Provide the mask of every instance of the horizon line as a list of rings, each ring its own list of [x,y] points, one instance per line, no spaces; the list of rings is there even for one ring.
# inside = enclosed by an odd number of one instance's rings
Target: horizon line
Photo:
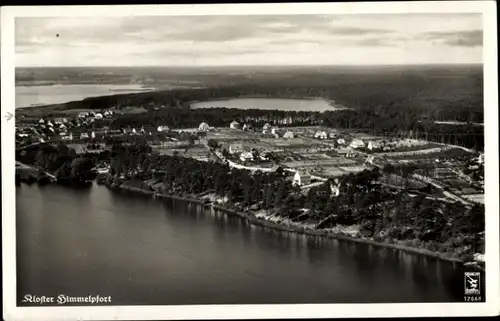
[[[335,64],[315,65],[310,65],[306,64],[302,65],[295,64],[285,65],[274,65],[270,64],[256,65],[199,65],[195,66],[191,65],[131,65],[88,66],[15,66],[15,68],[64,68],[193,68],[212,68],[235,67],[386,67],[409,66],[438,66],[461,65],[484,65],[483,61],[475,63],[436,63],[414,64],[345,64],[339,65]]]

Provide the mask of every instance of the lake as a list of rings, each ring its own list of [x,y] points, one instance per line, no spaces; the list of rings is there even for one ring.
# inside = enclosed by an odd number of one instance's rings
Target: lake
[[[463,276],[461,268],[454,264],[434,259],[367,245],[288,233],[250,225],[240,219],[180,201],[166,200],[155,200],[150,197],[122,192],[113,192],[105,187],[96,185],[87,189],[72,189],[55,185],[16,187],[17,265],[17,296],[19,306],[25,294],[53,296],[60,294],[75,296],[97,295],[112,296],[113,305],[228,304],[329,303],[445,302],[462,300],[463,292]]]
[[[305,111],[319,111],[319,112],[336,110],[342,108],[339,106],[332,106],[328,101],[321,99],[292,99],[270,98],[235,98],[233,99],[226,99],[197,102],[191,104],[191,108],[195,109],[204,108],[215,108],[219,107],[241,109],[251,109],[274,110]]]
[[[120,85],[86,84],[72,84],[68,85],[58,85],[36,86],[15,86],[15,104],[16,108],[50,104],[56,104],[82,100],[86,98],[110,95],[141,92],[154,90],[154,88],[145,88],[139,84]]]

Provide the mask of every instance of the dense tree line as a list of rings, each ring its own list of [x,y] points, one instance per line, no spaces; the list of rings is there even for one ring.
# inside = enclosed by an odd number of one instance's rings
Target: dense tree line
[[[117,154],[112,162],[113,166],[112,175],[122,174],[124,163],[128,169],[135,166],[134,170],[128,172],[129,182],[135,182],[142,188],[148,188],[143,181],[151,179],[159,183],[161,193],[197,195],[211,191],[240,210],[260,210],[292,221],[313,224],[318,228],[330,228],[340,225],[359,225],[361,236],[388,242],[401,242],[406,245],[420,247],[435,251],[449,252],[461,256],[484,251],[484,206],[477,204],[470,209],[459,203],[445,203],[432,198],[428,187],[412,193],[405,189],[396,192],[383,187],[377,182],[381,175],[395,172],[407,177],[417,168],[413,166],[387,167],[380,171],[376,169],[363,171],[357,174],[349,174],[335,180],[331,179],[317,186],[311,188],[304,194],[299,187],[292,185],[290,180],[282,172],[270,173],[252,173],[246,170],[230,169],[227,165],[213,162],[204,162],[176,155],[170,156],[152,153],[148,156],[144,151],[137,150],[125,152],[126,156]],[[135,154],[138,160],[130,164],[123,160]],[[339,196],[332,193],[331,186],[338,186]]]
[[[24,163],[35,167],[40,170],[54,175],[59,183],[71,183],[80,184],[95,179],[96,174],[92,169],[101,161],[108,159],[108,152],[104,152],[97,154],[86,154],[78,155],[74,149],[68,148],[65,144],[61,143],[57,146],[53,146],[49,144],[42,144],[20,151],[16,152],[16,159]]]
[[[16,157],[21,161],[52,173],[63,182],[82,182],[96,177],[91,169],[102,163],[110,163],[110,171],[106,178],[107,184],[130,184],[145,189],[155,188],[153,184],[145,184],[148,180],[156,182],[157,191],[162,193],[193,196],[211,192],[227,202],[225,206],[232,206],[240,210],[263,211],[294,222],[310,223],[320,229],[331,228],[341,225],[357,225],[361,236],[387,242],[400,242],[404,244],[462,256],[484,251],[484,205],[475,205],[469,209],[458,203],[446,203],[434,200],[426,189],[411,193],[407,190],[393,191],[380,185],[379,178],[383,175],[395,173],[408,177],[416,168],[410,165],[398,167],[387,166],[382,170],[374,169],[329,180],[311,188],[305,194],[298,186],[293,186],[289,177],[282,171],[264,173],[230,168],[225,164],[217,162],[205,162],[176,155],[161,155],[152,151],[146,143],[126,144],[114,142],[111,149],[94,154],[76,155],[75,151],[62,144],[55,146],[42,144],[18,153]],[[338,197],[333,191],[333,186],[339,189]]]
[[[185,108],[169,108],[157,110],[151,110],[145,113],[130,115],[121,115],[112,122],[112,128],[117,129],[129,126],[133,127],[166,125],[178,127],[196,127],[202,122],[207,122],[210,126],[221,127],[228,127],[233,120],[243,123],[249,123],[258,129],[266,123],[281,126],[313,126],[322,125],[335,128],[362,130],[369,133],[393,137],[401,137],[427,140],[442,143],[463,146],[480,150],[484,149],[484,127],[471,124],[456,125],[446,124],[437,124],[432,121],[420,120],[416,111],[407,110],[403,112],[392,107],[375,112],[363,110],[347,110],[320,112],[269,110],[252,109],[248,110],[220,108],[197,109],[193,110]]]

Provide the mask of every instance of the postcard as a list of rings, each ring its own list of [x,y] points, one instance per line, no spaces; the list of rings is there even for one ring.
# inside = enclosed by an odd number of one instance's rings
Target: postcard
[[[316,318],[410,316],[486,316],[499,314],[498,104],[496,14],[494,1],[151,5],[12,7],[1,8],[3,285],[5,320],[205,319]]]

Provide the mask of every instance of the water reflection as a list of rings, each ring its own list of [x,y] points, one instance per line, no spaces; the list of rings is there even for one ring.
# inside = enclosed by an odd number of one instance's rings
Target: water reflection
[[[150,197],[131,193],[112,192],[99,185],[87,191],[22,186],[16,193],[18,236],[18,285],[20,293],[42,293],[66,291],[73,294],[104,292],[114,296],[116,304],[158,304],[271,303],[434,302],[460,300],[462,286],[460,270],[450,264],[368,245],[274,230],[266,227],[251,225],[239,218],[193,204],[171,199],[154,200]]]

